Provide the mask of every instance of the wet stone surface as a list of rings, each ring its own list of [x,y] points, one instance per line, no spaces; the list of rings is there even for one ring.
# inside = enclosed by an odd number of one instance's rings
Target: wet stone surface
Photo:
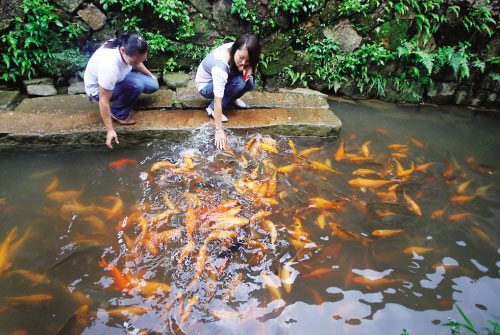
[[[0,149],[17,144],[27,145],[78,144],[104,144],[105,136],[105,129],[99,113],[97,102],[91,102],[86,95],[57,95],[59,96],[26,99],[19,104],[15,111],[0,111]],[[326,98],[321,96],[297,94],[251,92],[245,96],[245,101],[253,107],[246,109],[228,109],[224,112],[230,120],[223,125],[229,132],[238,133],[256,130],[265,134],[300,136],[331,136],[340,132],[341,122],[329,108]],[[164,139],[179,141],[187,137],[196,128],[204,126],[214,128],[214,123],[204,110],[209,101],[201,98],[198,93],[194,94],[192,89],[178,89],[174,99],[174,91],[162,90],[150,95],[143,94],[136,109],[132,114],[137,123],[131,126],[123,126],[113,123],[120,140],[120,145],[124,145],[157,139]],[[188,109],[172,109],[172,98],[178,103],[181,98],[182,107],[195,106]]]

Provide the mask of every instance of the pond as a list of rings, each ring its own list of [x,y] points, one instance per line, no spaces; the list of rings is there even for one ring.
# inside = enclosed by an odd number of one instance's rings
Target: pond
[[[455,108],[407,107],[362,100],[355,104],[331,101],[331,107],[344,123],[338,138],[271,137],[254,133],[243,136],[230,135],[230,152],[219,152],[213,148],[209,130],[201,128],[183,143],[156,142],[110,151],[100,148],[58,148],[35,151],[0,152],[0,334],[166,334],[170,333],[237,334],[399,334],[405,329],[411,334],[450,334],[449,328],[441,326],[451,317],[463,322],[454,304],[458,304],[479,329],[500,314],[498,302],[500,289],[500,193],[499,116]]]

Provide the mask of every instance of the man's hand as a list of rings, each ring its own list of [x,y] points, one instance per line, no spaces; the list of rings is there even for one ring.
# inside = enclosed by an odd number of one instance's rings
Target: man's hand
[[[215,144],[217,148],[221,150],[225,150],[227,145],[227,142],[225,134],[223,130],[222,129],[220,130],[216,130],[215,137]]]
[[[116,133],[114,130],[110,130],[108,131],[107,132],[106,140],[106,144],[110,149],[114,149],[113,148],[111,144],[113,139],[114,139],[117,144],[119,144],[118,138]]]

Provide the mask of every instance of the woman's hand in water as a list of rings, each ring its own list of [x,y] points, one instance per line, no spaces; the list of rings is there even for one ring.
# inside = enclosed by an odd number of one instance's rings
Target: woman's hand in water
[[[216,130],[215,137],[215,143],[218,149],[223,150],[225,150],[227,145],[227,142],[226,137],[224,132],[221,128],[221,130]]]

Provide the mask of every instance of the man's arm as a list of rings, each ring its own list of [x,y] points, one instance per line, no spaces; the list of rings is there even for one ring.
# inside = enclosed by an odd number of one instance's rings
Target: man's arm
[[[106,140],[106,144],[110,149],[114,149],[111,144],[113,138],[117,144],[119,143],[116,132],[114,130],[112,124],[109,102],[111,98],[113,91],[105,89],[99,86],[99,106],[100,114],[105,126],[107,133]]]

